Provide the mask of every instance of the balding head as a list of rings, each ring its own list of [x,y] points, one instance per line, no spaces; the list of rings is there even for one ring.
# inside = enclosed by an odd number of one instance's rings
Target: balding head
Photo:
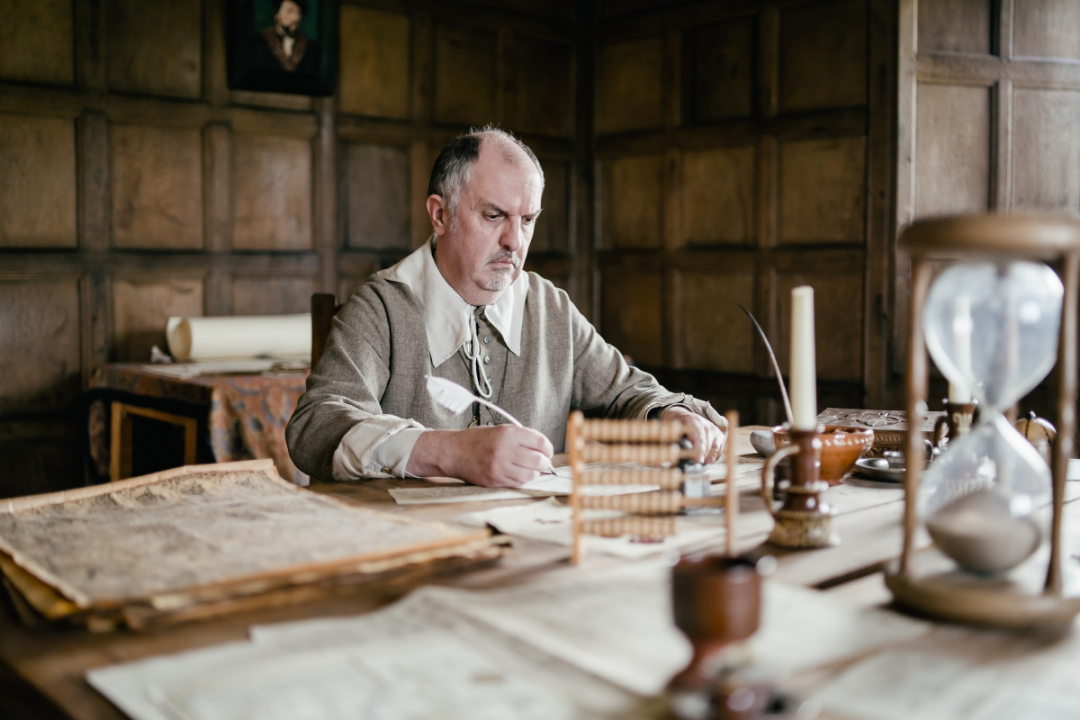
[[[429,182],[428,194],[441,196],[450,215],[452,227],[455,223],[456,211],[462,191],[469,181],[472,169],[480,157],[481,148],[497,151],[504,162],[512,165],[531,162],[539,175],[542,188],[544,179],[542,168],[537,158],[530,148],[511,134],[489,125],[481,128],[474,128],[456,138],[443,148],[435,162]]]

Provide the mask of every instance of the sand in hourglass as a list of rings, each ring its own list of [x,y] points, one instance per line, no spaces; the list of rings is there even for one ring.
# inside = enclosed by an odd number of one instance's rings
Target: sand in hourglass
[[[952,500],[933,513],[927,521],[927,529],[936,546],[965,569],[979,573],[1000,573],[1014,568],[1033,554],[1041,542],[1041,530],[1030,514],[1030,508],[1018,508],[1017,498],[1011,499],[992,488],[987,487]]]

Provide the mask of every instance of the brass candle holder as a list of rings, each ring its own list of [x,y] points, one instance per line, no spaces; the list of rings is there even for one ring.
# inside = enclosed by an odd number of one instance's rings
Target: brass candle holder
[[[837,545],[840,540],[832,525],[834,509],[822,501],[821,496],[829,487],[829,483],[820,479],[821,453],[822,443],[820,436],[825,427],[820,425],[814,430],[788,430],[792,443],[776,451],[766,463],[762,472],[762,496],[766,507],[776,522],[768,542],[787,548],[817,548]],[[786,487],[780,508],[774,508],[772,484],[777,465],[787,457],[791,458],[790,484]]]

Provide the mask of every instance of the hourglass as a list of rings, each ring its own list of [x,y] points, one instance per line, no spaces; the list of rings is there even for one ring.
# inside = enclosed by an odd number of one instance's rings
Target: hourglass
[[[952,620],[1006,627],[1065,626],[1080,610],[1080,597],[1068,597],[1062,573],[1061,528],[1065,476],[1075,428],[1077,307],[1080,278],[1080,222],[1047,216],[987,216],[922,221],[913,225],[900,240],[900,248],[913,258],[907,400],[909,418],[925,413],[927,384],[926,349],[950,384],[975,397],[981,409],[981,420],[970,432],[956,439],[924,474],[916,434],[908,438],[903,551],[898,567],[886,574],[886,583],[899,603],[924,614]],[[1057,357],[1060,432],[1051,468],[1002,414],[1042,381],[1052,369]],[[931,260],[954,260],[930,286]],[[1042,261],[1063,259],[1065,286]],[[916,554],[914,546],[923,529],[935,546]]]

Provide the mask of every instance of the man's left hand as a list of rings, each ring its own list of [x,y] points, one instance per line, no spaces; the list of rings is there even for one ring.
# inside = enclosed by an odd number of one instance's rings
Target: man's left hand
[[[681,406],[672,406],[665,409],[660,418],[677,420],[683,425],[687,437],[691,442],[695,451],[694,461],[709,464],[719,461],[725,438],[724,433],[715,425],[707,419]]]

